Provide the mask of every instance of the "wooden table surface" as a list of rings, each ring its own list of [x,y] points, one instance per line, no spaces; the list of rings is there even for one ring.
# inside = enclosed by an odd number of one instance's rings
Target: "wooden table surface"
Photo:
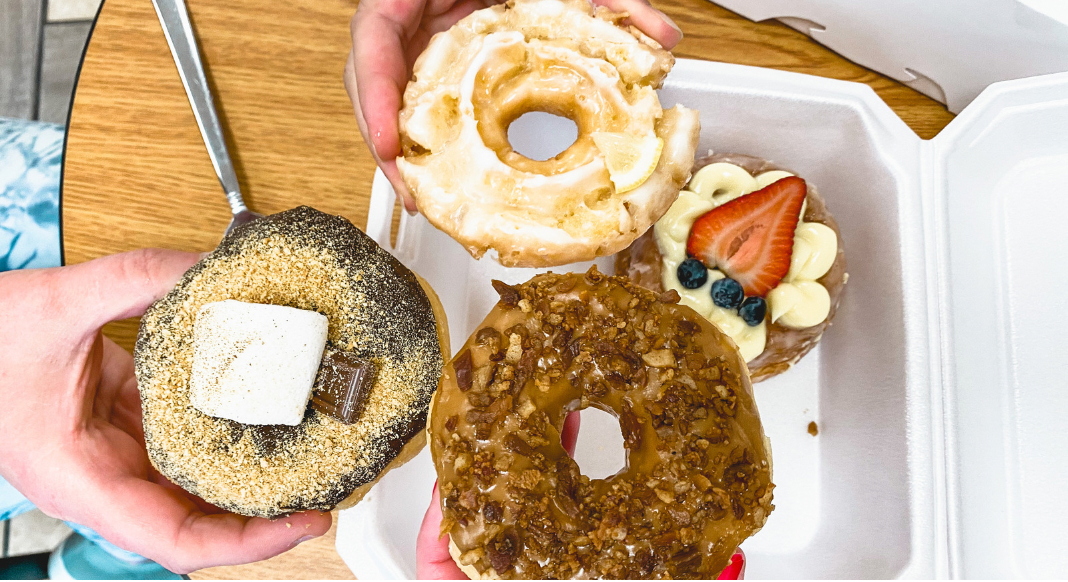
[[[149,246],[201,251],[213,249],[229,220],[229,213],[150,0],[105,0],[87,48],[71,112],[62,191],[62,230],[66,263],[71,264],[122,251]],[[350,47],[349,22],[359,0],[188,0],[241,185],[251,208],[268,214],[302,204],[345,216],[361,227],[365,224],[374,164],[362,141],[340,77]],[[686,34],[675,55],[766,67],[866,83],[922,138],[934,137],[953,117],[942,105],[890,79],[849,62],[797,32],[777,23],[753,23],[704,0],[661,0],[654,3],[676,21]],[[271,560],[250,565],[212,568],[192,574],[194,578],[352,578],[334,549],[333,529],[328,535]],[[128,350],[134,342],[137,319],[110,324],[104,331]]]

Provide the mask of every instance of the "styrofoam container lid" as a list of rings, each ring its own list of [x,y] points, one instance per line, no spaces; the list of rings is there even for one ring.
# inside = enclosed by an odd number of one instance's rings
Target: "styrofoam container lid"
[[[930,217],[929,245],[935,270],[930,284],[939,304],[947,459],[949,532],[953,574],[964,577],[1068,577],[1068,430],[1068,267],[1068,90],[1068,73],[992,85],[928,145],[929,169],[925,177],[932,196],[925,200]]]
[[[1068,248],[1068,231],[1057,224],[1068,208],[1068,74],[995,85],[933,141],[922,142],[867,86],[779,71],[680,59],[660,94],[665,107],[678,102],[701,111],[701,148],[755,154],[790,168],[819,188],[842,229],[850,276],[839,314],[819,346],[790,372],[756,385],[758,406],[775,454],[776,509],[763,530],[745,543],[748,577],[924,577],[1068,574],[1068,556],[1052,550],[1067,535],[1068,436],[1053,423],[1068,416],[1066,341],[1056,330],[1068,328],[1068,275],[1056,267]],[[488,283],[491,278],[520,283],[541,270],[504,268],[487,258],[475,262],[457,243],[419,217],[402,216],[395,248],[389,244],[394,194],[380,173],[374,181],[367,233],[432,284],[447,310],[453,346],[461,346],[498,298]],[[435,478],[427,451],[388,475],[355,507],[340,513],[337,551],[359,578],[412,578],[415,573],[415,539]],[[577,461],[585,473],[611,469],[612,422],[584,422]],[[523,152],[523,141],[545,138],[514,136],[513,144]],[[807,434],[810,420],[818,423],[819,436]],[[585,270],[587,263],[554,270]],[[601,259],[601,270],[610,271],[611,260]]]
[[[1068,2],[1061,0],[882,0],[875,2],[859,2],[843,0],[710,0],[756,21],[776,18],[849,59],[891,77],[947,105],[950,111],[959,112],[991,83],[1045,74],[1068,71]]]

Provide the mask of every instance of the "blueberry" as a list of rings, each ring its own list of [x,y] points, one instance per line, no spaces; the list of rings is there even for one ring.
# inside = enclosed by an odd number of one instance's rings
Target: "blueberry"
[[[743,301],[739,310],[739,314],[748,326],[757,326],[764,321],[767,310],[767,303],[762,297],[748,297]]]
[[[744,291],[742,287],[736,280],[727,277],[714,281],[711,287],[711,294],[714,304],[725,309],[736,309],[742,304],[744,297]]]
[[[701,287],[708,279],[707,268],[697,259],[688,258],[679,265],[677,269],[677,276],[682,286],[688,289],[696,289]]]

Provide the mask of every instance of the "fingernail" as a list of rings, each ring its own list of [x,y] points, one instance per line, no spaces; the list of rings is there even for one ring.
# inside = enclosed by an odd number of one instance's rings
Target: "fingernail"
[[[209,256],[211,252],[203,252],[198,254],[198,260],[203,260]]]
[[[663,12],[659,10],[654,8],[653,10],[660,15],[665,22],[680,34],[680,38],[682,35],[682,31],[680,27],[667,15]]]
[[[317,536],[306,535],[299,538],[292,543],[290,547],[295,547],[303,543],[316,538]]]
[[[407,196],[397,194],[401,201],[401,204],[405,211],[410,217],[415,217],[418,213],[418,207],[413,208],[409,208]],[[414,206],[414,200],[413,203]]]
[[[732,556],[728,565],[721,573],[716,580],[740,580],[744,575],[745,561],[744,556],[741,552],[737,552]]]

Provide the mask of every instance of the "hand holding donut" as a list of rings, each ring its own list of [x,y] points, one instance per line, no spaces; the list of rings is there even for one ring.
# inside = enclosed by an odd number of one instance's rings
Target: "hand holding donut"
[[[402,94],[414,62],[434,34],[447,29],[471,12],[495,4],[494,0],[363,0],[351,22],[353,45],[345,70],[344,79],[363,136],[383,173],[388,178],[409,212],[415,212],[416,205],[399,174],[395,160],[401,153],[398,122]],[[616,12],[626,12],[634,25],[666,48],[673,48],[682,39],[682,32],[668,16],[652,7],[647,0],[594,0],[595,4],[607,7]]]
[[[198,257],[194,254],[156,250],[144,250],[107,257],[75,266],[0,274],[0,337],[5,349],[0,351],[0,473],[45,513],[90,527],[115,544],[156,561],[179,574],[214,565],[236,564],[266,559],[327,531],[332,521],[328,513],[308,512],[273,521],[234,515],[207,504],[161,477],[151,466],[145,452],[141,408],[131,355],[100,333],[107,322],[139,315],[155,300],[167,293]]]

